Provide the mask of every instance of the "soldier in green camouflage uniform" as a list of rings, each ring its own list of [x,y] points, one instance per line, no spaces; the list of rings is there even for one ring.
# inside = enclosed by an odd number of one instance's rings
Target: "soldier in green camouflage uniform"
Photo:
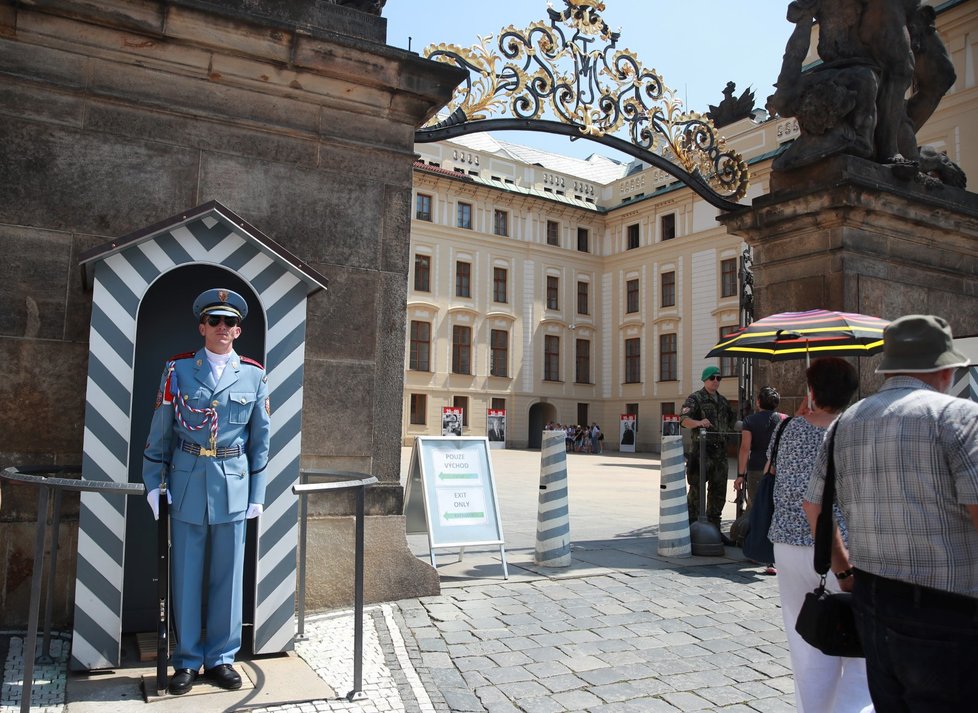
[[[686,453],[688,492],[688,509],[690,522],[696,521],[699,514],[700,444],[700,428],[706,428],[706,481],[708,489],[707,506],[707,519],[719,528],[726,498],[728,475],[728,462],[726,452],[726,434],[733,430],[736,417],[728,402],[718,391],[720,381],[719,368],[714,365],[704,368],[701,377],[705,387],[690,394],[684,403],[681,413],[681,425],[691,430],[692,436],[690,450]]]

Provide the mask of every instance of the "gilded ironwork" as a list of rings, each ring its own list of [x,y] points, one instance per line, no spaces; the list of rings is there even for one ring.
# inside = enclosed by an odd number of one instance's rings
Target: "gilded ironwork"
[[[531,123],[551,123],[542,119],[548,111],[561,123],[575,128],[577,135],[598,140],[619,138],[612,136],[624,128],[631,144],[646,155],[629,151],[694,186],[702,182],[718,195],[713,204],[729,209],[746,193],[749,179],[747,165],[738,153],[728,148],[708,117],[683,110],[682,103],[654,69],[645,68],[633,51],[617,48],[620,32],[612,32],[600,15],[606,5],[598,0],[564,0],[566,8],[559,11],[548,6],[549,23],[538,21],[521,30],[511,25],[501,30],[494,48],[491,35],[480,37],[477,45],[467,49],[453,44],[430,45],[424,52],[425,57],[464,68],[470,76],[455,92],[446,120],[434,119],[417,133],[420,140],[433,140],[460,133],[446,134],[444,130],[489,120],[495,114],[508,113],[525,124],[524,129],[543,130]],[[608,144],[621,148],[619,141],[605,140]]]

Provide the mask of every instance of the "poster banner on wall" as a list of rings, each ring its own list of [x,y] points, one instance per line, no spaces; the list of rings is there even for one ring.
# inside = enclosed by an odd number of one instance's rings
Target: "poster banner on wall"
[[[662,419],[662,437],[681,436],[680,422],[681,418],[679,414],[663,414]]]
[[[635,447],[637,423],[637,416],[634,414],[620,414],[620,439],[619,452],[635,452]]]
[[[441,436],[462,436],[463,412],[462,407],[443,407],[442,411]]]
[[[503,409],[487,409],[487,435],[489,443],[491,449],[501,449],[506,447],[506,411]]]

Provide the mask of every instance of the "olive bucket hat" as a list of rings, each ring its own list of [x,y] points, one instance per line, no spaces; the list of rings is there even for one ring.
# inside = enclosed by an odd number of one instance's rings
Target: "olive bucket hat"
[[[952,333],[948,322],[942,318],[931,315],[907,315],[894,320],[885,328],[883,336],[883,358],[876,372],[881,374],[894,373],[930,373],[969,365],[969,359],[954,349]]]

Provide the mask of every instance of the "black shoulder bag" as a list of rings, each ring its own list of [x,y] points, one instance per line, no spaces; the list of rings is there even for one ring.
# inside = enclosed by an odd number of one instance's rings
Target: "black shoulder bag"
[[[795,626],[796,630],[807,643],[829,656],[861,657],[865,655],[857,630],[853,610],[852,594],[847,592],[829,592],[825,587],[826,575],[830,569],[832,540],[834,531],[833,510],[835,499],[835,476],[834,447],[835,425],[828,435],[827,467],[822,500],[822,507],[816,526],[814,549],[814,569],[822,577],[819,586],[806,595]]]
[[[776,464],[780,440],[787,424],[793,417],[789,417],[783,420],[776,428],[769,466],[762,478],[750,505],[748,530],[743,545],[742,550],[745,557],[756,562],[765,564],[774,562],[773,545],[767,536],[772,522],[774,506],[773,494],[775,473],[771,473]]]

